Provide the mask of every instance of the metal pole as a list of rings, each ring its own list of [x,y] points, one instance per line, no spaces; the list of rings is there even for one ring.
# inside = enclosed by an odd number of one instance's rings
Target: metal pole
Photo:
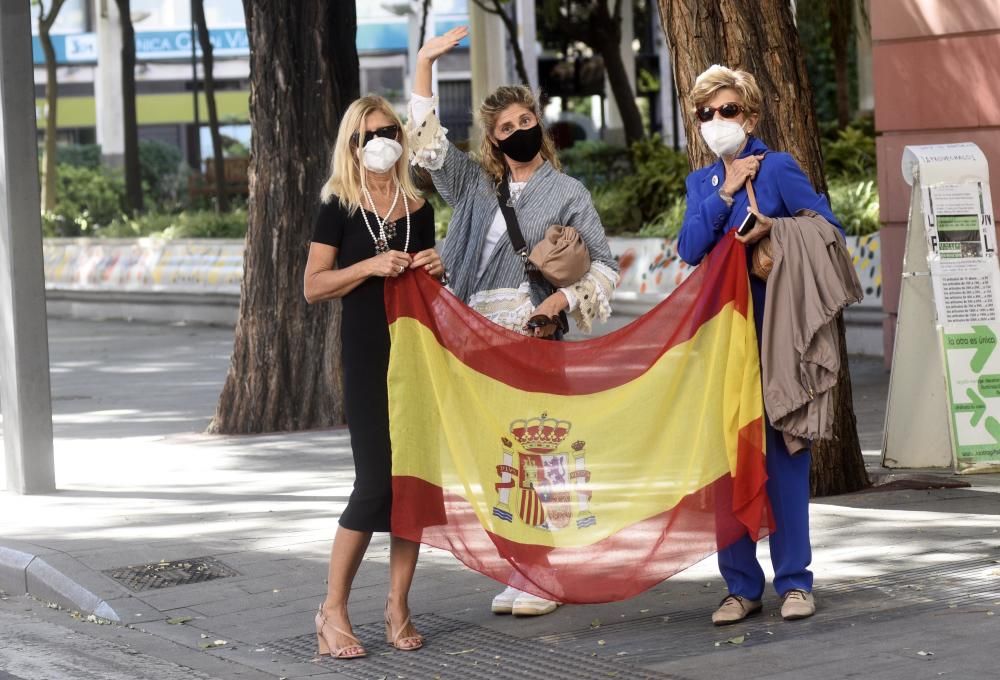
[[[45,493],[55,490],[47,326],[40,215],[38,210],[40,194],[38,175],[29,0],[3,0],[0,4],[0,335],[0,401],[3,411],[3,435],[8,489],[17,493]]]

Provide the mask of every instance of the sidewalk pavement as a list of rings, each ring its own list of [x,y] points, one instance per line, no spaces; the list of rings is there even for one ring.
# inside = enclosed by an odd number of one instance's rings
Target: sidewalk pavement
[[[784,623],[777,614],[781,601],[769,590],[762,615],[728,628],[713,628],[708,617],[725,592],[713,557],[629,601],[604,605],[566,606],[545,617],[516,619],[490,614],[489,603],[499,586],[440,551],[423,548],[411,600],[415,624],[428,638],[426,648],[416,653],[396,652],[383,644],[381,617],[387,586],[388,540],[377,535],[360,570],[350,605],[355,629],[371,651],[367,660],[315,660],[312,616],[325,591],[326,562],[336,522],[350,492],[353,471],[346,429],[247,437],[202,436],[227,368],[231,330],[56,320],[50,321],[58,493],[38,497],[0,493],[0,588],[8,594],[0,606],[41,609],[43,618],[99,641],[127,645],[137,653],[189,668],[192,677],[231,678],[579,678],[833,678],[866,677],[892,679],[995,677],[994,647],[1000,631],[1000,475],[969,476],[970,488],[877,490],[814,501],[812,519],[818,613],[813,619]],[[866,458],[876,466],[888,379],[879,359],[852,361],[855,403]],[[71,611],[48,611],[25,594]],[[172,586],[169,579],[185,571],[192,582]]]

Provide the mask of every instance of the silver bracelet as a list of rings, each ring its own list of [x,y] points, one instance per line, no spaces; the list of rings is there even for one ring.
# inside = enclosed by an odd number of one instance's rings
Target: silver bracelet
[[[734,200],[732,196],[727,196],[721,188],[718,191],[718,195],[720,198],[727,206],[731,208],[734,204]]]

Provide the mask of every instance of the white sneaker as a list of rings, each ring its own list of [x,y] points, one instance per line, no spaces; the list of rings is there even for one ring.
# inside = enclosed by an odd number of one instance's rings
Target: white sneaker
[[[493,598],[491,609],[494,614],[512,614],[514,603],[518,596],[523,595],[522,591],[509,586],[506,589]]]
[[[511,613],[515,616],[538,616],[547,614],[553,612],[561,603],[548,600],[542,598],[531,594],[523,592],[517,595],[514,601]]]

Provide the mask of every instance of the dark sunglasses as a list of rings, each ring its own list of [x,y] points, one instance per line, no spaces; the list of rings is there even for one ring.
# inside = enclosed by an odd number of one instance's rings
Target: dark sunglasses
[[[554,325],[555,330],[559,330],[564,333],[568,332],[568,325],[565,319],[562,315],[556,315],[549,317],[543,314],[538,314],[531,317],[527,322],[525,326],[525,330],[546,329]]]
[[[746,110],[744,106],[734,102],[729,102],[718,107],[704,106],[697,109],[696,114],[697,118],[702,122],[707,122],[713,119],[716,111],[718,111],[724,119],[733,119]]]
[[[399,126],[394,124],[386,126],[370,131],[366,131],[364,137],[364,143],[365,145],[376,137],[379,137],[396,140],[399,133]],[[354,132],[350,138],[351,144],[356,147],[359,145],[359,132]]]

